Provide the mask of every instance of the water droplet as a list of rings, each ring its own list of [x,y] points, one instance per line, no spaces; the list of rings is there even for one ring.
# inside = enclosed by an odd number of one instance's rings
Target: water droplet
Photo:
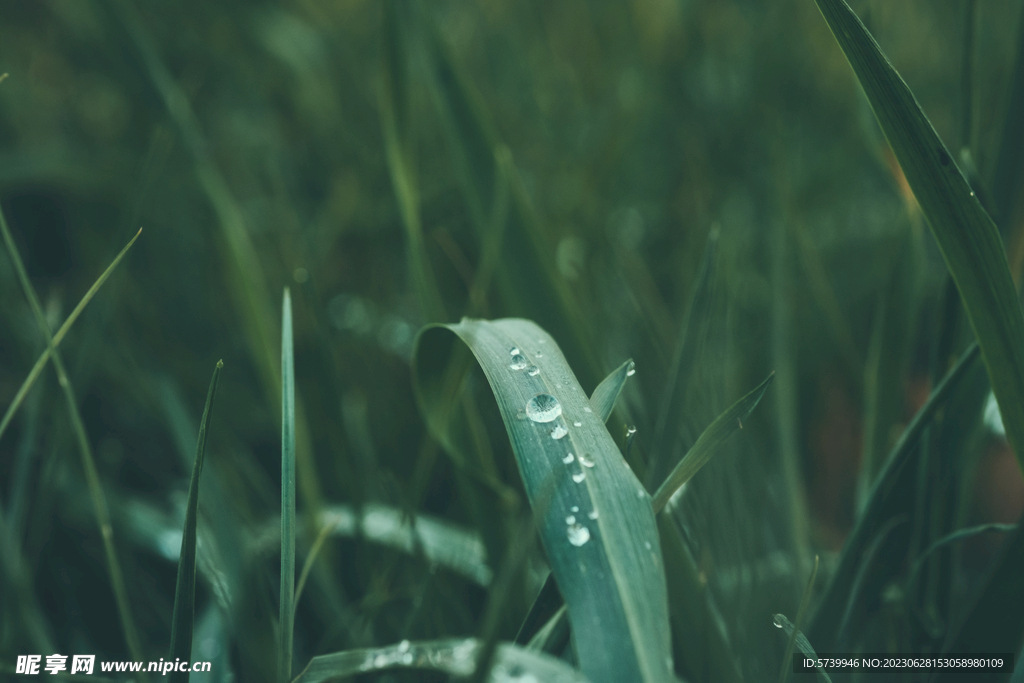
[[[521,353],[520,349],[517,347],[513,347],[510,351],[510,355],[513,356],[520,355]]]
[[[593,412],[591,408],[589,406],[585,406],[584,409],[584,411],[588,413],[592,413]]]
[[[598,511],[596,510],[592,510],[588,515],[589,519],[593,520],[597,520],[599,516]]]
[[[586,454],[581,454],[578,458],[579,463],[583,466],[589,468],[593,468],[595,464]]]
[[[377,654],[374,660],[374,666],[377,668],[381,668],[387,665],[388,659],[386,655],[382,654]]]
[[[581,483],[586,479],[586,474],[583,470],[579,472],[574,474],[573,473],[572,478],[575,483]]]
[[[412,665],[414,661],[414,657],[412,653],[408,652],[402,655],[402,661],[403,665],[408,666]]]
[[[633,376],[635,373],[635,363],[631,360],[627,368],[626,376]]]
[[[972,191],[970,192],[970,196],[974,197],[976,192]]]
[[[531,376],[537,376],[540,372],[539,368],[537,366],[531,365],[528,369],[528,374]]]
[[[638,494],[638,498],[643,498],[645,494],[645,491],[642,489],[638,489],[637,494]]]
[[[651,550],[652,546],[650,542],[648,540],[645,544],[646,549]]]
[[[535,422],[543,423],[552,422],[561,415],[562,411],[561,403],[555,397],[549,394],[541,394],[536,395],[527,401],[525,411],[528,418]]]
[[[510,365],[509,367],[515,370],[521,370],[526,368],[528,364],[527,360],[522,354],[517,354],[512,356]]]
[[[567,530],[567,535],[571,544],[578,547],[583,545],[589,541],[590,537],[590,533],[588,528],[577,523],[569,526]]]
[[[571,509],[571,511],[575,513],[580,511],[578,506],[572,506]]]
[[[557,424],[551,432],[551,438],[557,440],[562,438],[568,433],[568,429],[562,424]]]
[[[566,523],[567,525],[571,525],[575,523],[576,521],[576,517],[571,515],[566,517]]]
[[[517,411],[516,415],[516,419],[519,420],[525,420],[526,418],[526,412],[521,409]]]
[[[409,651],[411,645],[410,641],[406,639],[401,641],[398,646],[398,653],[405,653]]]
[[[556,388],[561,388],[562,386],[562,384],[558,383],[556,383]]]
[[[566,464],[570,464],[574,459],[574,455],[570,451],[562,460],[562,462]]]
[[[626,432],[626,436],[629,437],[635,434],[637,430],[635,426],[632,426],[628,427]]]
[[[542,358],[543,356],[543,354],[539,351],[535,353],[535,356],[538,358]]]
[[[776,628],[780,628],[780,630],[783,626],[782,622],[780,619],[780,615],[774,615],[773,618],[773,622]]]
[[[580,421],[574,421],[574,426],[579,427],[583,426],[582,425],[582,422]]]

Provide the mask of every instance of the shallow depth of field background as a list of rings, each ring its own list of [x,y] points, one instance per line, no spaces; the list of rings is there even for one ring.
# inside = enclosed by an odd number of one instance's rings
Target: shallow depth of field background
[[[222,680],[261,681],[273,678],[280,470],[279,327],[281,289],[290,286],[295,306],[296,382],[300,405],[298,507],[378,503],[444,518],[472,531],[481,525],[459,497],[451,461],[427,435],[412,393],[410,365],[415,334],[423,324],[472,316],[532,318],[554,334],[587,392],[629,356],[637,367],[608,426],[621,444],[627,424],[637,426],[637,452],[646,459],[672,357],[709,235],[719,239],[713,303],[705,319],[680,420],[692,440],[720,412],[774,370],[776,381],[741,433],[689,486],[679,514],[751,680],[776,674],[783,647],[770,623],[772,612],[794,613],[807,576],[808,551],[822,554],[824,580],[868,486],[861,465],[873,471],[929,391],[929,354],[941,312],[945,267],[846,61],[812,1],[693,0],[429,2],[400,9],[424,242],[447,317],[432,321],[421,309],[385,151],[380,100],[383,16],[380,4],[368,0],[152,3],[6,0],[0,6],[0,154],[0,201],[54,330],[140,225],[142,236],[62,344],[115,523],[114,533],[143,647],[153,660],[166,655],[178,548],[200,411],[214,363],[225,360],[212,423],[201,506],[197,659],[214,660]],[[48,367],[0,444],[0,503],[6,528],[0,553],[16,544],[32,572],[36,597],[57,651],[127,659],[64,398]],[[1022,6],[1010,0],[978,1],[970,80],[964,81],[964,1],[860,0],[853,3],[952,151],[968,147],[995,208],[1016,279],[1024,259],[1024,154],[1005,155],[1003,143]],[[457,574],[364,538],[331,538],[301,599],[296,628],[296,661],[343,649],[476,632],[487,591]],[[478,277],[485,248],[470,214],[428,66],[430,21],[476,96],[479,114],[509,154],[543,232],[533,288],[507,286],[532,275],[513,257],[527,237],[509,228],[493,275]],[[1024,508],[1024,481],[991,413],[978,408],[968,446],[971,476],[962,483],[962,523],[1015,522]],[[0,408],[5,409],[44,346],[6,253],[0,259]],[[510,525],[522,514],[518,473],[494,406],[482,404],[501,479],[520,496],[507,502]],[[0,661],[29,651],[13,594],[0,583]],[[522,578],[524,600],[507,608],[502,637],[512,637],[544,575],[539,547]],[[994,534],[969,541],[963,580],[982,568],[1001,540]],[[557,306],[556,286],[567,292],[571,307]],[[314,535],[300,537],[300,566]],[[420,674],[391,673],[387,680],[420,680]]]

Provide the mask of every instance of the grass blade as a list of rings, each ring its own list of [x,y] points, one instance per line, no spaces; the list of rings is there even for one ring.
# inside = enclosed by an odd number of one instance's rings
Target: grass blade
[[[210,383],[199,430],[198,442],[188,495],[185,523],[179,560],[172,617],[170,647],[168,661],[176,660],[191,661],[191,652],[194,621],[196,564],[196,542],[200,481],[213,402],[223,361],[217,363]],[[177,671],[171,674],[170,680],[185,683],[189,681],[189,673]]]
[[[53,336],[54,347],[58,346],[84,309],[113,272],[116,267],[127,253],[141,234],[142,227],[138,232],[121,251],[85,294],[63,324]],[[0,421],[0,440],[9,425],[11,420],[23,401],[29,390],[42,371],[50,357],[50,351],[49,347],[44,350],[17,392],[8,409]]]
[[[758,386],[731,406],[710,424],[653,495],[653,507],[656,512],[660,511],[667,503],[673,494],[687,482],[708,462],[718,449],[728,438],[742,427],[742,421],[748,417],[761,399],[774,378],[773,372]]]
[[[38,326],[47,344],[59,382],[65,396],[71,422],[78,444],[88,487],[104,548],[107,567],[124,637],[131,657],[137,661],[143,661],[142,653],[113,539],[113,530],[106,500],[100,483],[87,433],[76,402],[73,388],[35,292],[14,242],[2,210],[0,210],[0,232],[32,310]]]
[[[700,271],[684,315],[661,403],[656,425],[650,465],[647,472],[647,483],[650,488],[664,477],[668,464],[675,461],[676,449],[680,447],[683,407],[701,346],[706,339],[712,314],[711,305],[713,300],[719,233],[716,227],[709,234],[702,260]]]
[[[808,630],[819,645],[829,651],[834,646],[842,615],[862,558],[878,532],[888,520],[899,514],[912,496],[914,477],[905,472],[905,467],[921,436],[938,408],[943,404],[970,369],[979,354],[978,344],[972,344],[932,392],[928,399],[902,433],[871,491],[864,512],[845,541],[838,565]]]
[[[295,481],[295,397],[291,299],[289,289],[285,288],[283,293],[281,370],[282,378],[282,440],[281,519],[281,562],[279,619],[280,623],[278,653],[278,683],[286,683],[291,679],[292,641],[294,625],[295,567],[296,542],[295,535],[296,502]]]
[[[906,84],[888,61],[869,32],[844,0],[815,0],[855,72],[873,108],[880,125],[929,224],[961,296],[975,334],[1006,428],[1006,435],[1020,463],[1024,463],[1024,321],[1000,235]]]
[[[937,540],[930,545],[916,558],[911,570],[911,576],[920,571],[923,564],[932,553],[945,546],[964,539],[990,532],[1014,532],[1018,529],[1018,524],[988,523],[956,531]]]
[[[635,371],[635,362],[630,358],[610,374],[596,387],[590,398],[590,404],[593,410],[606,422],[609,418],[614,408],[616,402],[627,380]]]
[[[456,344],[455,334],[468,345],[482,368],[497,401],[528,496],[537,514],[541,538],[567,607],[581,669],[594,681],[666,681],[671,679],[671,656],[666,587],[654,516],[647,493],[624,461],[611,435],[596,414],[585,412],[590,404],[552,338],[531,321],[509,319],[490,322],[464,319],[459,325],[427,327],[419,334],[413,361],[417,401],[424,411],[446,411],[437,400],[444,388],[444,370]],[[540,372],[532,376],[512,360],[514,350],[536,363]],[[547,510],[537,511],[538,499],[549,485],[554,491]],[[437,417],[428,416],[427,423],[442,431],[446,428]],[[579,509],[568,519],[573,506]],[[444,434],[435,434],[443,444]]]
[[[807,657],[813,659],[818,659],[817,654],[804,634],[797,628],[782,614],[774,614],[773,619],[775,626],[783,630],[797,648]],[[817,666],[818,675],[827,683],[831,683],[831,679],[821,666]],[[792,666],[790,661],[788,666]],[[783,666],[787,666],[785,662]]]
[[[475,670],[475,663],[483,644],[474,639],[450,639],[412,643],[406,641],[387,647],[352,650],[314,657],[304,671],[295,679],[294,683],[321,683],[368,672],[397,668],[435,670],[459,677],[471,676]],[[587,678],[564,662],[547,655],[509,644],[501,644],[496,651],[492,671],[487,681],[511,681],[512,672],[518,672],[519,677],[553,683],[587,683]]]
[[[803,637],[799,630],[801,624],[810,600],[819,566],[819,557],[815,554],[813,568],[799,605],[796,619],[796,623],[791,630],[786,629],[789,634],[789,641],[782,662],[782,667],[780,673],[780,683],[786,683],[792,664],[792,656],[794,647],[798,636]],[[784,619],[784,616],[778,615]]]

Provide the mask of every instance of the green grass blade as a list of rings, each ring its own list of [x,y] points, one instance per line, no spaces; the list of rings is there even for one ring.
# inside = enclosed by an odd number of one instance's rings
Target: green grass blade
[[[951,544],[957,541],[990,532],[1003,532],[1007,533],[1017,531],[1018,524],[989,523],[958,530],[937,540],[930,545],[916,558],[911,570],[911,576],[919,572],[924,563],[932,553],[947,545]]]
[[[761,399],[774,378],[773,372],[758,386],[731,406],[708,426],[687,453],[667,477],[653,496],[653,508],[657,512],[664,508],[671,496],[695,475],[711,458],[722,444],[734,433],[742,428],[742,421],[749,416]]]
[[[87,433],[76,402],[73,388],[36,294],[15,244],[4,215],[0,209],[0,232],[39,328],[47,344],[66,402],[81,456],[87,484],[104,547],[106,564],[123,632],[129,653],[134,660],[143,661],[142,652],[113,539],[113,529],[106,500],[100,483]],[[143,674],[139,678],[148,678]]]
[[[85,294],[63,324],[53,336],[54,347],[58,346],[86,306],[100,289],[141,234],[142,228],[121,251]],[[50,347],[44,350],[17,392],[8,409],[0,421],[0,440],[28,392],[42,371],[50,357]]]
[[[185,522],[179,559],[172,617],[170,647],[168,661],[176,660],[191,661],[194,620],[196,564],[196,543],[200,481],[204,459],[209,425],[212,413],[213,402],[223,361],[217,361],[210,383],[199,430],[198,441],[187,501]],[[182,683],[187,683],[190,678],[188,672],[172,672],[170,680]]]
[[[425,411],[446,411],[437,399],[443,392],[445,362],[458,342],[452,332],[470,347],[490,384],[511,442],[527,493],[537,515],[541,538],[569,611],[575,646],[582,669],[593,681],[666,681],[671,679],[671,657],[666,589],[656,525],[648,494],[626,464],[599,415],[586,411],[590,404],[553,339],[531,321],[508,319],[496,321],[463,320],[459,325],[425,327],[418,337],[413,362],[418,403]],[[530,402],[543,394],[557,400],[559,410],[538,414]],[[540,372],[532,376],[513,359],[513,349],[536,365]],[[538,498],[549,485],[554,489],[548,510],[537,511]],[[427,415],[427,423],[443,431],[443,420]]]
[[[683,424],[684,404],[701,348],[707,337],[712,313],[711,307],[713,298],[719,235],[716,227],[709,234],[702,259],[700,270],[684,314],[658,415],[650,465],[647,472],[647,484],[651,488],[666,475],[670,463],[675,461],[675,453],[682,447],[680,430]]]
[[[387,647],[352,650],[314,657],[304,671],[295,679],[294,683],[322,683],[369,672],[402,668],[440,671],[454,677],[467,677],[473,675],[478,654],[483,644],[474,639],[451,639],[411,643],[407,640]],[[495,682],[511,680],[513,676],[552,683],[588,683],[588,678],[564,662],[547,655],[509,644],[500,644],[497,649],[491,673],[487,680]]]
[[[295,435],[295,397],[291,299],[289,289],[285,288],[283,293],[281,370],[282,386],[281,533],[281,552],[278,663],[278,683],[287,683],[291,678],[294,620],[296,532]]]
[[[978,344],[972,344],[932,392],[928,399],[902,433],[871,491],[864,511],[844,544],[839,562],[808,631],[821,648],[829,650],[833,647],[847,600],[855,581],[862,558],[878,532],[888,520],[898,515],[913,497],[914,475],[904,470],[923,432],[939,407],[943,405],[973,365],[979,354]]]
[[[850,63],[873,108],[880,125],[929,224],[961,296],[979,346],[1006,428],[1006,435],[1020,463],[1024,463],[1024,321],[1000,235],[914,97],[858,17],[843,0],[815,0]]]
[[[407,38],[401,33],[400,16],[395,0],[389,0],[383,4],[384,21],[379,102],[387,163],[398,207],[406,233],[406,248],[408,268],[422,313],[429,321],[442,321],[447,318],[436,279],[426,252],[421,224],[412,125],[414,120],[409,111]]]
[[[601,417],[602,421],[607,422],[614,408],[616,402],[628,378],[635,373],[635,362],[630,358],[610,374],[596,387],[590,398],[590,407]]]
[[[818,659],[817,654],[804,634],[796,627],[782,614],[774,614],[773,620],[776,627],[782,629],[785,633],[805,656],[812,659]],[[817,669],[820,678],[827,683],[831,683],[831,679],[820,665]],[[789,663],[784,663],[784,666],[792,666],[791,662]]]
[[[780,683],[786,683],[792,666],[792,659],[791,659],[798,635],[802,637],[799,631],[804,616],[810,601],[819,566],[819,557],[815,554],[813,568],[798,608],[796,622],[792,630],[789,634],[790,638],[782,661],[782,665],[780,673]]]

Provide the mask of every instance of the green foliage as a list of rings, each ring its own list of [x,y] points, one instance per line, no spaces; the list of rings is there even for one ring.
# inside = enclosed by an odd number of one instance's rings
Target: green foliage
[[[81,3],[10,3],[0,27],[0,205],[0,408],[0,675],[15,678],[19,655],[97,654],[97,661],[210,661],[210,673],[172,672],[188,681],[629,681],[739,683],[791,678],[792,653],[1020,653],[1024,635],[1021,445],[1024,441],[1024,325],[1016,285],[1024,268],[1024,15],[1018,3],[889,3],[818,0],[623,3],[387,0],[380,2]]]

